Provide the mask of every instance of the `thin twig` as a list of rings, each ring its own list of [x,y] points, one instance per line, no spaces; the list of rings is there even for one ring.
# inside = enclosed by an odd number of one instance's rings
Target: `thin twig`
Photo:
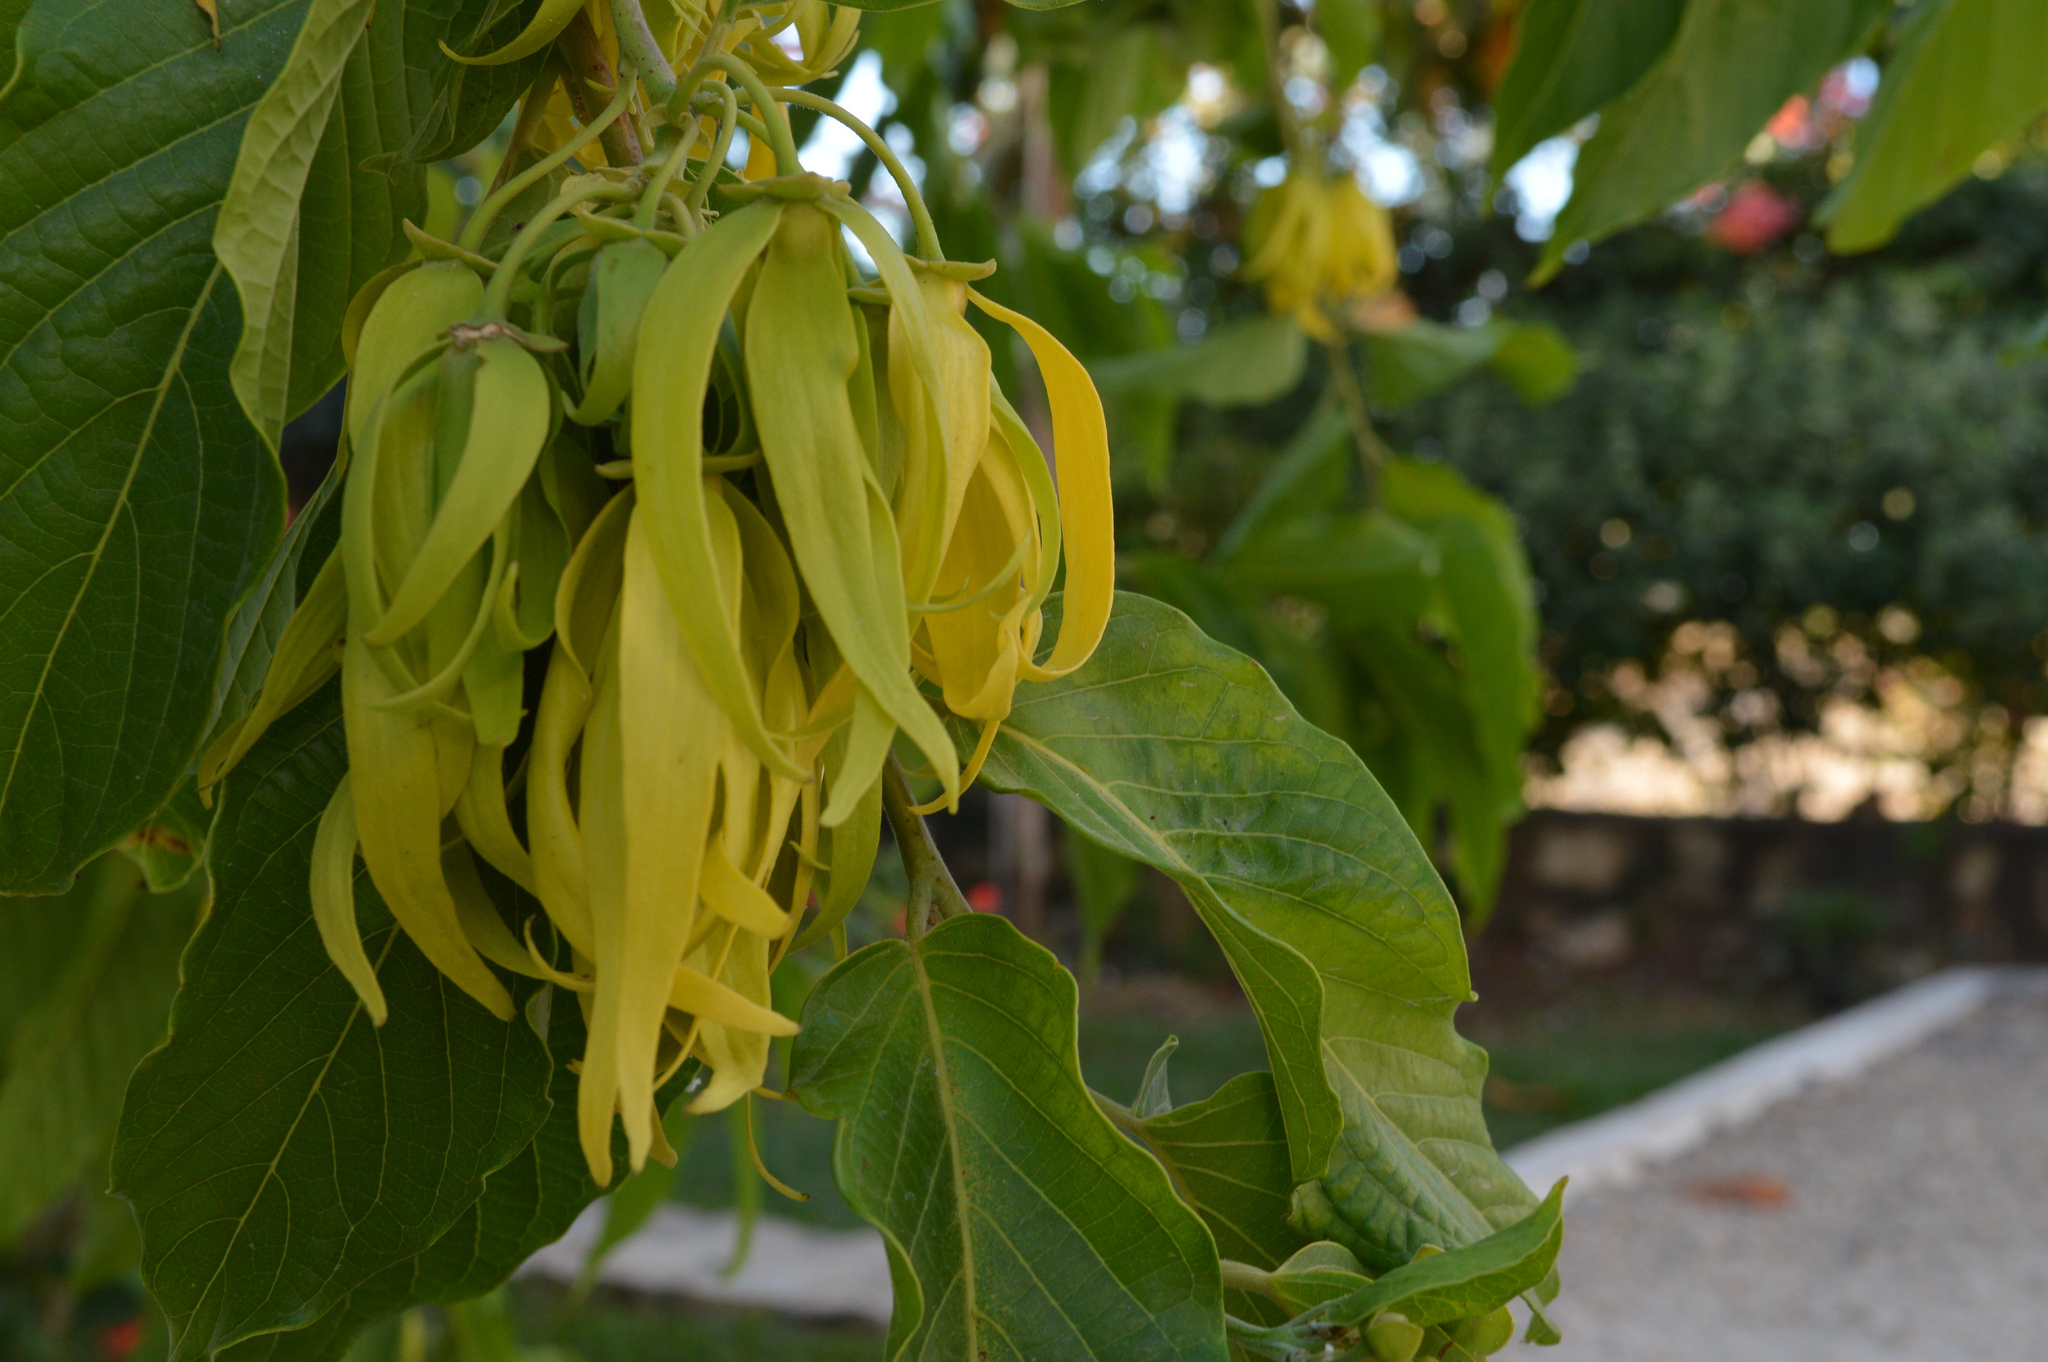
[[[1348,419],[1360,457],[1368,503],[1377,502],[1379,469],[1393,453],[1374,429],[1363,387],[1352,365],[1348,343],[1341,341],[1326,343],[1332,382]]]
[[[587,122],[591,115],[588,90],[591,83],[607,89],[616,88],[616,79],[586,12],[580,9],[559,38],[570,77],[563,82],[580,122]],[[603,131],[600,141],[609,164],[621,168],[639,165],[644,158],[638,137],[629,119],[616,120]]]

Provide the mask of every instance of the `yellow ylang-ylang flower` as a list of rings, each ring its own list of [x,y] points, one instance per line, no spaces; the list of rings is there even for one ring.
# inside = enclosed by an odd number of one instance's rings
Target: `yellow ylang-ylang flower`
[[[1361,189],[1354,174],[1291,171],[1281,184],[1266,191],[1255,204],[1246,227],[1245,241],[1248,257],[1240,273],[1245,279],[1262,284],[1270,312],[1291,315],[1308,335],[1330,342],[1339,338],[1331,313],[1341,314],[1388,291],[1397,277],[1397,257],[1389,215]]]
[[[480,209],[547,175],[555,196],[487,257],[483,220],[452,245],[414,234],[427,259],[380,274],[349,309],[339,548],[317,572],[278,644],[259,699],[202,757],[201,784],[217,786],[275,719],[339,675],[349,766],[317,827],[310,871],[312,913],[329,955],[376,1022],[391,1009],[356,924],[357,855],[403,933],[437,969],[500,1018],[536,980],[575,998],[588,1033],[579,1068],[578,1130],[593,1175],[610,1182],[616,1121],[631,1165],[673,1156],[663,1143],[654,1094],[692,1063],[691,1109],[716,1111],[759,1088],[773,1038],[796,1028],[773,1008],[769,978],[783,956],[837,930],[866,882],[880,833],[882,770],[900,734],[952,803],[980,767],[1021,683],[1072,673],[1102,638],[1112,602],[1113,552],[1106,426],[1086,371],[1047,331],[975,289],[993,269],[907,255],[840,183],[792,171],[786,123],[758,81],[745,88],[777,144],[745,182],[721,168],[737,105],[729,88],[682,106],[649,166],[571,171],[603,120],[582,126]],[[805,1],[724,25],[742,54],[795,25],[803,56],[758,57],[775,78],[801,79],[845,55],[852,13]],[[1055,466],[995,380],[969,307],[1014,328],[1044,378]],[[1042,639],[1041,609],[1063,569],[1066,602],[1056,638]],[[943,714],[980,729],[964,765]],[[879,268],[863,279],[845,245],[850,232]],[[533,23],[567,23],[578,7],[547,4]],[[518,920],[507,884],[541,909]],[[637,91],[616,91],[605,116],[619,117]]]

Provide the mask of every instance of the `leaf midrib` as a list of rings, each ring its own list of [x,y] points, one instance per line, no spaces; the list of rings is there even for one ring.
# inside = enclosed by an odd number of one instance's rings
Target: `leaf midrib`
[[[982,1323],[978,1302],[978,1285],[975,1273],[972,1213],[961,1156],[962,1148],[953,1102],[953,1087],[945,1045],[945,1035],[939,1023],[932,994],[932,982],[927,971],[920,943],[906,943],[926,1031],[926,1041],[933,1058],[936,1101],[945,1130],[961,1256],[961,1279],[965,1298],[963,1315],[967,1332],[965,1356],[974,1357],[979,1353],[979,1336]]]

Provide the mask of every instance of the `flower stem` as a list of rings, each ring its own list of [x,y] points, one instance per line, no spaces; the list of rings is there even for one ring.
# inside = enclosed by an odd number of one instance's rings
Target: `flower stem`
[[[691,188],[685,201],[687,209],[694,215],[701,215],[720,166],[724,164],[736,131],[739,117],[736,92],[720,81],[715,87],[724,102],[723,115],[709,156],[702,172]]]
[[[677,91],[679,96],[687,90],[693,93],[701,73],[711,70],[723,71],[738,81],[764,124],[776,156],[778,175],[793,175],[802,172],[789,124],[777,105],[774,94],[748,63],[733,54],[712,51],[698,61]],[[678,110],[671,101],[671,121],[679,123],[688,115],[687,105]]]
[[[510,294],[525,258],[539,238],[553,222],[578,204],[595,199],[624,199],[633,197],[636,192],[629,187],[600,181],[591,176],[589,181],[579,184],[559,195],[526,222],[505,252],[485,292],[482,308],[484,317],[503,320],[509,310]]]
[[[622,66],[633,66],[656,102],[666,104],[676,93],[677,77],[652,35],[638,0],[611,0],[611,12]]]
[[[917,812],[901,766],[892,754],[883,769],[883,805],[909,880],[910,889],[905,920],[905,938],[913,942],[921,937],[930,925],[934,912],[942,919],[963,915],[971,911],[939,852],[922,817]]]
[[[1391,453],[1374,428],[1364,390],[1351,361],[1348,343],[1341,341],[1327,343],[1331,380],[1351,426],[1365,480],[1368,503],[1377,503],[1379,470]]]
[[[804,90],[784,88],[774,92],[781,101],[816,110],[834,119],[854,132],[877,158],[895,181],[907,204],[916,230],[919,255],[927,261],[942,261],[944,256],[930,213],[918,187],[897,155],[871,127],[834,101]]]

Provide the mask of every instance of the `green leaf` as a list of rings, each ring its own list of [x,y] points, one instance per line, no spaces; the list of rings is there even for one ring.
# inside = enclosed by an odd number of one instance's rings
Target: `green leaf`
[[[1469,806],[1475,799],[1489,804],[1470,827],[1455,829],[1454,859],[1476,928],[1490,912],[1505,859],[1504,828],[1520,814],[1523,746],[1537,719],[1541,682],[1535,651],[1538,624],[1530,568],[1509,510],[1448,467],[1394,459],[1383,468],[1382,491],[1388,510],[1427,531],[1440,547],[1439,597],[1446,631],[1457,651],[1456,675],[1484,767],[1487,790],[1459,803]]]
[[[177,980],[178,956],[197,918],[203,884],[161,896],[150,895],[137,868],[126,856],[109,852],[84,869],[69,893],[56,899],[4,900],[5,920],[30,916],[68,919],[74,926],[69,950],[58,956],[36,950],[45,978],[35,980],[34,1002],[5,1032],[4,1062],[0,1062],[0,1193],[0,1244],[9,1243],[40,1210],[90,1172],[93,1162],[104,1157],[130,1072],[141,1057],[162,1038]]]
[[[1347,1295],[1370,1282],[1354,1255],[1342,1246],[1326,1240],[1305,1245],[1271,1272],[1267,1292],[1293,1312],[1302,1312],[1330,1300]]]
[[[1829,225],[1828,247],[1841,254],[1874,249],[1889,239],[1906,217],[1966,177],[1979,153],[2001,140],[2019,135],[2048,102],[2048,8],[2028,0],[1931,0],[1912,13],[1885,68],[1872,109],[1856,130],[1854,167],[1817,215]]]
[[[1304,514],[1272,523],[1237,547],[1225,570],[1231,579],[1251,589],[1295,596],[1324,604],[1341,613],[1354,610],[1365,592],[1386,588],[1392,580],[1407,579],[1418,583],[1437,575],[1442,564],[1436,539],[1386,511],[1377,509]]]
[[[1156,551],[1119,558],[1120,573],[1130,585],[1185,612],[1205,634],[1256,658],[1302,714],[1323,731],[1351,740],[1356,704],[1340,660],[1324,638],[1306,637],[1297,625],[1220,568]]]
[[[1332,85],[1342,92],[1378,54],[1383,24],[1381,7],[1376,0],[1320,0],[1313,12],[1316,31],[1323,39],[1330,53]]]
[[[343,373],[340,319],[358,287],[409,251],[398,221],[424,214],[422,173],[410,166],[391,174],[363,169],[363,160],[401,145],[410,131],[406,44],[410,33],[417,45],[423,24],[407,24],[403,9],[383,25],[368,22],[376,0],[312,0],[290,54],[271,87],[251,112],[214,231],[214,248],[240,293],[244,324],[230,373],[243,408],[273,449],[286,422],[328,390]]]
[[[1561,1179],[1535,1209],[1516,1223],[1474,1244],[1404,1264],[1317,1312],[1318,1317],[1338,1324],[1356,1324],[1383,1309],[1395,1309],[1419,1325],[1434,1325],[1484,1315],[1542,1284],[1552,1271],[1563,1238],[1562,1199],[1565,1184]]]
[[[227,373],[241,326],[236,296],[209,244],[248,112],[265,93],[304,14],[304,0],[249,0],[225,13],[220,51],[189,0],[125,0],[122,4],[40,0],[14,34],[21,65],[0,117],[0,455],[0,610],[9,638],[0,673],[0,891],[61,891],[79,865],[152,814],[180,780],[208,722],[222,631],[283,530],[283,474],[237,405]]]
[[[886,1357],[1102,1359],[1106,1362],[1225,1357],[1221,1289],[1214,1245],[1196,1216],[1176,1199],[1160,1166],[1118,1134],[1083,1087],[1075,1048],[1076,990],[1071,975],[999,916],[968,915],[944,921],[915,943],[884,939],[836,965],[813,989],[792,1053],[792,1086],[808,1111],[841,1120],[833,1151],[835,1179],[847,1202],[882,1230],[897,1294]]]
[[[203,864],[214,812],[203,805],[194,782],[188,781],[148,820],[120,843],[118,849],[143,871],[149,890],[164,895],[184,886]]]
[[[253,590],[237,609],[227,630],[222,671],[216,689],[213,721],[208,730],[207,745],[218,739],[222,732],[251,709],[259,697],[276,646],[299,601],[337,542],[340,518],[339,477],[332,473],[319,485],[287,529],[282,543],[266,564]]]
[[[1401,816],[1350,748],[1302,720],[1255,662],[1204,637],[1174,609],[1123,593],[1101,644],[1089,664],[1062,681],[1023,687],[983,771],[989,786],[1038,798],[1085,835],[1174,877],[1220,942],[1261,1022],[1297,1184],[1297,1229],[1341,1242],[1376,1270],[1406,1262],[1423,1243],[1462,1247],[1523,1216],[1535,1200],[1492,1150],[1480,1107],[1485,1053],[1456,1034],[1451,1017],[1471,993],[1460,922],[1443,884]]]
[[[367,168],[381,168],[401,160],[424,163],[447,159],[477,146],[497,129],[549,60],[551,49],[545,48],[521,60],[493,66],[471,66],[447,58],[434,43],[427,59],[429,95],[414,118],[411,137],[397,154],[370,159]],[[452,50],[464,54],[492,52],[506,45],[538,11],[539,0],[439,0],[438,8],[455,7],[440,35]],[[427,6],[415,0],[408,4],[408,19],[414,23]]]
[[[1685,0],[1528,0],[1517,13],[1513,55],[1494,94],[1495,142],[1488,173],[1496,183],[1537,144],[1568,129],[1632,86],[1669,44],[1678,27]]]
[[[1578,355],[1562,332],[1547,324],[1507,323],[1499,344],[1491,358],[1490,366],[1517,394],[1525,404],[1533,407],[1545,405],[1566,393],[1575,383],[1578,372]]]
[[[1865,40],[1874,22],[1889,8],[1889,0],[1691,0],[1666,51],[1628,92],[1602,110],[1600,128],[1580,153],[1574,169],[1574,187],[1530,282],[1542,284],[1561,267],[1565,250],[1578,240],[1596,241],[1651,216],[1734,165],[1752,137],[1789,97],[1813,86],[1826,71]]]
[[[576,1077],[564,1060],[583,1051],[584,1029],[579,1007],[571,1000],[543,989],[535,998],[551,998],[551,1008],[530,1001],[528,1015],[548,1029],[550,1052],[556,1057],[550,1087],[553,1107],[536,1137],[505,1166],[488,1176],[481,1196],[431,1247],[372,1276],[306,1328],[256,1336],[221,1353],[226,1362],[337,1362],[364,1328],[399,1311],[422,1303],[451,1304],[497,1289],[535,1250],[561,1237],[578,1215],[602,1190],[591,1180],[578,1140],[575,1111]],[[615,1147],[615,1161],[624,1166],[623,1134]]]
[[[1100,390],[1110,394],[1142,393],[1196,400],[1218,407],[1262,405],[1290,393],[1300,382],[1306,360],[1306,338],[1289,317],[1265,315],[1219,327],[1194,345],[1154,350],[1097,362],[1090,371]]]
[[[1165,1167],[1179,1196],[1200,1214],[1212,1233],[1221,1257],[1271,1269],[1301,1245],[1301,1235],[1287,1223],[1292,1187],[1285,1130],[1270,1072],[1260,1071],[1234,1076],[1207,1099],[1137,1120],[1134,1127],[1126,1127]]]
[[[1243,543],[1264,524],[1287,513],[1323,509],[1336,503],[1348,489],[1348,461],[1355,444],[1349,420],[1334,402],[1313,413],[1289,441],[1252,496],[1218,540],[1213,557],[1219,563],[1226,563]]]
[[[134,1206],[143,1232],[143,1277],[171,1323],[173,1360],[199,1358],[253,1336],[309,1325],[442,1239],[476,1204],[486,1182],[529,1146],[549,1110],[550,1059],[526,1020],[502,1025],[434,970],[388,918],[366,880],[358,882],[365,944],[393,1010],[385,1027],[373,1028],[350,986],[329,963],[311,917],[307,877],[315,826],[346,763],[337,692],[332,686],[273,727],[232,776],[209,858],[216,885],[216,907],[186,953],[168,1041],[142,1063],[131,1083],[114,1149],[114,1189]]]
[[[1082,937],[1083,979],[1091,984],[1099,963],[1103,943],[1138,892],[1144,869],[1134,862],[1069,831],[1062,843],[1070,881],[1079,912]]]
[[[1530,405],[1542,405],[1562,395],[1576,379],[1578,360],[1568,341],[1550,325],[1494,320],[1475,327],[1452,327],[1417,319],[1398,330],[1372,333],[1365,340],[1372,403],[1383,409],[1398,409],[1448,387],[1488,364]]]
[[[1091,25],[1087,40],[1050,66],[1048,111],[1061,161],[1069,174],[1078,174],[1128,117],[1141,121],[1171,105],[1185,88],[1185,63],[1176,63],[1168,36],[1149,22],[1128,22]]]
[[[1388,410],[1397,409],[1452,385],[1489,361],[1499,347],[1499,336],[1491,325],[1458,328],[1418,319],[1397,330],[1370,333],[1365,340],[1369,397],[1375,406]]]

